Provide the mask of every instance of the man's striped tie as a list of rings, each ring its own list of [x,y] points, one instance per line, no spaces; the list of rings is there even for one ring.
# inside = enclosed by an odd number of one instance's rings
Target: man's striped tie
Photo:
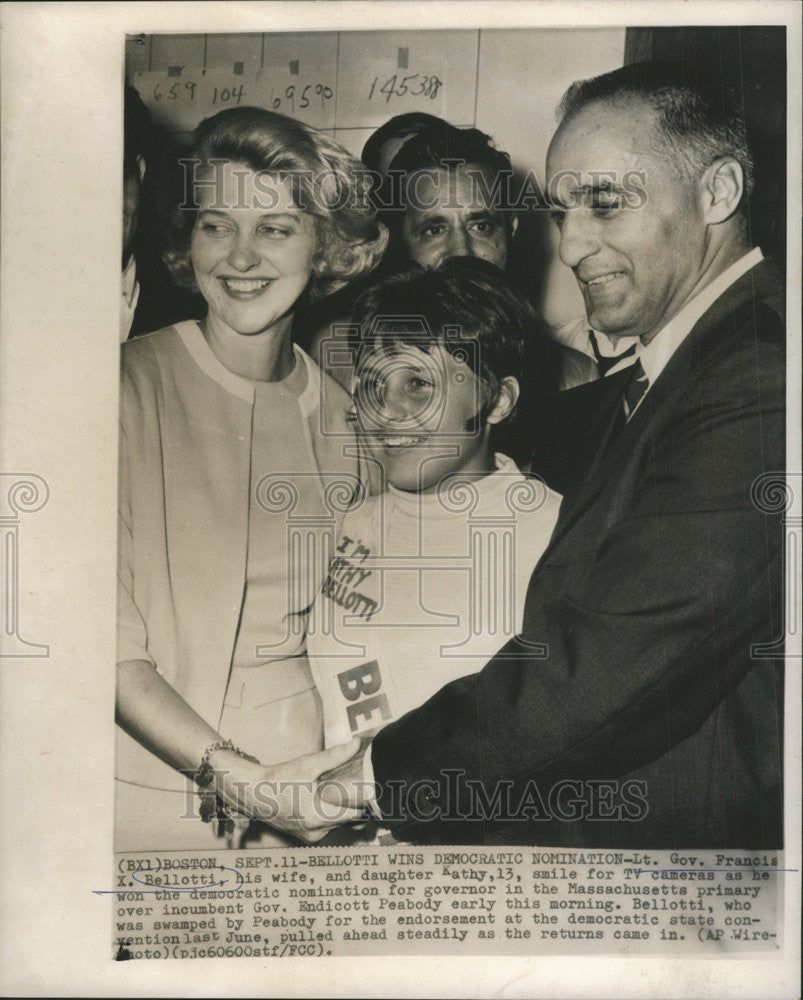
[[[623,395],[623,406],[626,422],[630,417],[647,391],[649,384],[648,378],[642,366],[641,360],[637,359],[632,368],[631,376],[624,388]]]
[[[599,377],[605,377],[610,369],[617,365],[624,359],[635,355],[635,344],[631,345],[628,349],[616,355],[610,356],[605,356],[600,353],[598,341],[593,329],[588,329],[589,339],[597,364]]]

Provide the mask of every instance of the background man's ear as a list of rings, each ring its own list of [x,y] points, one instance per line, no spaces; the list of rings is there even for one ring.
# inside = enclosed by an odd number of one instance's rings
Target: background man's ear
[[[515,236],[519,225],[519,220],[518,215],[514,214],[511,221],[510,226],[510,234],[511,238]]]
[[[144,182],[144,178],[146,170],[146,160],[142,154],[137,154],[137,166],[140,183]]]
[[[740,203],[744,189],[744,171],[738,160],[730,156],[723,156],[714,161],[706,170],[701,180],[700,187],[702,199],[703,214],[706,222],[712,224],[724,222],[736,212]]]
[[[520,394],[520,388],[518,380],[513,376],[507,376],[501,381],[496,401],[486,419],[489,424],[499,423],[509,416],[515,407]]]

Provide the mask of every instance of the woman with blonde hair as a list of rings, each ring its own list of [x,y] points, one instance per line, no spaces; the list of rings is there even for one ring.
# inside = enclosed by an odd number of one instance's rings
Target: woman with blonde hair
[[[200,124],[184,166],[184,198],[171,215],[165,260],[179,284],[199,290],[209,307],[204,320],[183,322],[124,344],[122,364],[117,715],[116,850],[211,846],[209,831],[198,819],[214,820],[229,833],[231,846],[289,844],[320,839],[332,822],[357,819],[358,814],[322,815],[315,779],[356,751],[352,744],[322,752],[322,721],[305,649],[305,614],[321,582],[331,538],[360,481],[346,394],[290,339],[294,307],[302,294],[326,294],[367,273],[382,256],[387,234],[375,216],[362,166],[328,137],[298,122],[256,107],[223,111]]]

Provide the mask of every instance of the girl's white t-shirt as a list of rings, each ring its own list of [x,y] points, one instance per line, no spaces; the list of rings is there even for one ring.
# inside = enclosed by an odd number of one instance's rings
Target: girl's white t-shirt
[[[536,479],[523,476],[510,458],[496,454],[496,472],[478,479],[449,477],[436,494],[408,493],[391,488],[385,493],[368,498],[345,517],[324,583],[315,601],[308,624],[307,647],[311,668],[323,705],[326,746],[335,745],[355,735],[371,733],[423,703],[448,682],[479,670],[521,627],[529,577],[549,542],[562,498]]]

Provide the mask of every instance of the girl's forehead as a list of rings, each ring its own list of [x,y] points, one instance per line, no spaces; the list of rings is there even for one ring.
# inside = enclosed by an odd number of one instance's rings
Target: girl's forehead
[[[358,361],[358,368],[369,367],[373,369],[384,368],[397,368],[408,365],[418,368],[437,369],[443,368],[445,351],[440,343],[430,340],[420,346],[413,343],[378,340],[372,344],[363,346]]]

